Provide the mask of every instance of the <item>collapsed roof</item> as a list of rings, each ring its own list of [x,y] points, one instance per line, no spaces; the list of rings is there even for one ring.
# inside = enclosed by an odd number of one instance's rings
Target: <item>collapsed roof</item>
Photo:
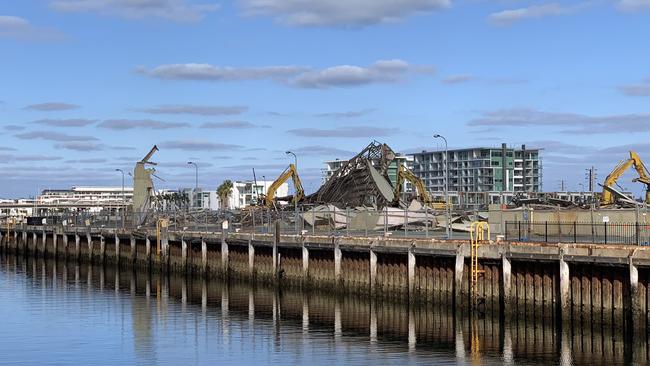
[[[397,169],[396,159],[397,155],[388,145],[374,141],[353,158],[343,163],[339,169],[314,193],[304,198],[303,203],[316,204],[330,204],[340,207],[372,206],[382,208],[391,204],[394,199],[394,189],[389,176],[389,169]]]

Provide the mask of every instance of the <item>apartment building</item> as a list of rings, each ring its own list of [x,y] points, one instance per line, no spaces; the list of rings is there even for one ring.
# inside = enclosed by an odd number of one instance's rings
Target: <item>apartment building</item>
[[[523,145],[518,148],[512,148],[503,143],[500,147],[478,147],[448,150],[448,162],[449,178],[448,189],[451,202],[462,207],[472,207],[497,203],[506,203],[516,194],[520,192],[540,192],[542,188],[542,167],[539,154],[540,149],[530,149]],[[440,198],[444,197],[445,183],[445,150],[440,150],[408,154],[413,158],[409,163],[411,169],[423,182],[428,191],[435,197]]]

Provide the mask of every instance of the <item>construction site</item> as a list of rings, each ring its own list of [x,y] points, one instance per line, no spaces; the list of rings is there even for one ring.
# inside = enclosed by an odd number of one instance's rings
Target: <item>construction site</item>
[[[649,174],[639,155],[631,151],[629,157],[616,165],[600,186],[602,190],[585,199],[571,200],[557,193],[531,192],[518,192],[506,203],[485,205],[479,209],[466,210],[460,205],[446,202],[443,192],[428,192],[423,182],[387,144],[374,141],[348,160],[340,162],[340,167],[313,193],[306,194],[295,164],[290,164],[266,190],[253,199],[252,204],[237,210],[226,210],[215,212],[208,210],[179,210],[168,197],[157,195],[152,179],[155,163],[151,161],[152,155],[158,150],[156,146],[134,167],[133,207],[126,213],[131,219],[127,223],[136,226],[152,226],[162,219],[176,227],[220,225],[221,221],[228,219],[233,229],[246,232],[270,232],[269,227],[279,221],[283,230],[293,232],[320,232],[354,234],[381,233],[385,235],[448,236],[470,232],[472,222],[488,222],[493,235],[509,236],[516,224],[518,239],[541,234],[540,223],[544,223],[544,237],[560,237],[589,240],[602,235],[606,225],[610,223],[610,235],[619,236],[618,240],[635,240],[646,242],[647,204],[624,193],[617,184],[620,177],[631,168],[639,175],[633,181],[650,188]],[[278,187],[290,181],[294,194],[278,197]],[[625,230],[616,231],[617,225],[625,225]],[[520,228],[524,224],[523,235]]]
[[[484,204],[470,207],[450,198],[454,193],[437,189],[431,192],[420,177],[409,167],[414,165],[386,144],[373,141],[349,160],[337,161],[337,167],[314,193],[306,194],[296,164],[289,164],[271,184],[264,184],[265,191],[254,192],[249,205],[236,209],[219,209],[191,208],[187,203],[188,197],[178,193],[161,192],[155,188],[156,164],[152,159],[159,150],[155,145],[133,168],[132,200],[119,202],[91,211],[84,205],[40,205],[40,211],[32,214],[32,218],[11,214],[12,204],[4,204],[2,211],[7,220],[15,225],[28,220],[31,224],[44,222],[63,223],[73,226],[99,225],[118,228],[154,227],[162,222],[175,228],[219,229],[225,220],[234,231],[268,233],[277,221],[283,231],[297,233],[305,232],[350,235],[389,235],[427,237],[466,237],[473,222],[488,222],[493,236],[514,237],[521,241],[530,238],[561,241],[647,242],[647,204],[630,196],[621,189],[617,182],[626,171],[633,170],[638,176],[632,181],[643,184],[648,202],[649,174],[639,155],[631,150],[628,158],[616,165],[601,184],[595,182],[603,189],[588,196],[570,197],[559,192],[545,193],[534,189],[500,193],[502,197],[498,203],[490,203],[487,195],[495,192],[483,192]],[[285,186],[290,182],[293,194],[280,196],[280,187]],[[506,165],[505,143],[498,159],[498,164]],[[227,188],[219,194],[227,198],[233,187]],[[442,155],[441,166],[447,167],[447,159]],[[446,174],[443,183],[448,185]],[[608,223],[611,229],[605,234]]]

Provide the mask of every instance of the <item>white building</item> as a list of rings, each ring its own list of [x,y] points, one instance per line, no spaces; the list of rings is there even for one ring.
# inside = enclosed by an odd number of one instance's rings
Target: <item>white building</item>
[[[274,181],[257,181],[256,185],[254,181],[235,181],[233,184],[233,189],[228,201],[228,209],[238,209],[243,208],[257,202],[261,195],[265,195],[269,187]],[[281,197],[289,195],[289,188],[288,183],[284,182],[276,191],[276,197]]]
[[[329,160],[324,162],[325,167],[322,170],[322,182],[323,184],[328,181],[331,176],[341,167],[343,163],[347,162],[347,160],[342,160],[337,159],[333,160]]]
[[[182,188],[177,191],[170,191],[168,190],[163,193],[179,192],[187,197],[189,203],[190,208],[201,208],[206,209],[215,210],[219,209],[217,195],[215,190],[210,191],[199,188],[198,189],[192,188]]]
[[[132,200],[133,192],[133,187],[124,187],[124,191],[121,187],[85,187],[73,187],[70,189],[45,189],[36,199],[36,204],[123,204],[123,197],[128,205]]]

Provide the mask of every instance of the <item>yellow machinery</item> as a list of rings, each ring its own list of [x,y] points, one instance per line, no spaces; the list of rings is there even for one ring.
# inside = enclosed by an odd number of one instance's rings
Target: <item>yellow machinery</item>
[[[490,228],[488,222],[473,222],[470,227],[471,255],[470,253],[471,264],[470,268],[471,280],[471,293],[472,301],[474,306],[478,306],[478,281],[479,277],[484,271],[479,269],[478,262],[478,250],[480,246],[486,243],[489,243],[490,233]],[[484,234],[487,233],[487,238]]]
[[[290,164],[278,178],[270,185],[264,198],[267,207],[273,207],[277,191],[278,188],[290,178],[292,178],[294,186],[295,192],[293,198],[293,202],[296,203],[300,201],[304,196],[304,190],[297,172],[296,166],[294,164]]]
[[[485,244],[489,244],[490,236],[490,228],[488,222],[472,222],[470,228],[470,239],[471,249],[470,258],[471,262],[470,267],[470,274],[471,278],[470,291],[473,309],[484,313],[484,309],[481,305],[485,306],[484,299],[479,299],[478,286],[479,277],[486,271],[479,269],[478,260],[478,250],[481,245]],[[472,359],[477,362],[480,358],[481,348],[480,332],[476,315],[471,317],[471,347]]]
[[[648,176],[648,172],[644,164],[636,152],[630,151],[630,158],[619,163],[606,178],[603,185],[604,188],[601,199],[601,205],[613,204],[615,200],[612,193],[606,187],[612,187],[620,177],[630,166],[634,166],[634,167],[640,177],[634,179],[633,181],[642,183],[646,185],[646,202],[650,203],[650,179]]]
[[[427,205],[431,203],[430,197],[426,190],[422,181],[417,177],[409,170],[400,164],[398,170],[397,176],[397,180],[395,186],[395,199],[398,200],[401,196],[401,192],[405,181],[409,181],[415,188],[422,201]]]
[[[398,171],[397,178],[394,195],[396,201],[400,199],[402,191],[403,186],[405,181],[409,181],[415,188],[420,198],[424,204],[434,209],[440,210],[445,209],[445,202],[436,202],[432,201],[426,189],[422,180],[415,176],[412,172],[402,165],[400,165]]]

